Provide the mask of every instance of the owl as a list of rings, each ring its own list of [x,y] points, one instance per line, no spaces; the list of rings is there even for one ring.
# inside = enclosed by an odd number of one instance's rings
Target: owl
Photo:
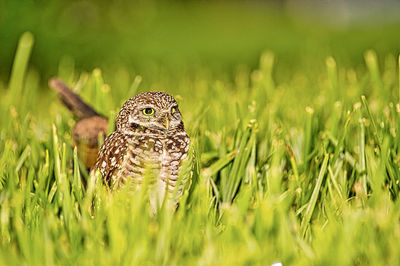
[[[173,97],[165,92],[152,91],[138,94],[124,103],[116,119],[114,132],[106,138],[99,152],[95,166],[100,172],[104,181],[112,188],[120,186],[129,179],[136,188],[140,188],[146,181],[149,186],[149,197],[152,208],[158,208],[162,203],[165,197],[172,198],[176,202],[186,188],[191,184],[191,173],[180,180],[178,178],[183,162],[188,156],[190,140],[185,130],[181,115],[177,103]]]

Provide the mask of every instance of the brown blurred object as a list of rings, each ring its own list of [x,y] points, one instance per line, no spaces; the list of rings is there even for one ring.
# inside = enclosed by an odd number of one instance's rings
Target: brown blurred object
[[[78,120],[72,130],[73,141],[73,145],[77,147],[78,151],[78,156],[88,170],[94,166],[97,158],[99,147],[99,140],[104,140],[106,136],[108,127],[108,119],[94,110],[93,108],[83,101],[81,97],[73,92],[64,82],[56,78],[54,78],[49,81],[49,86],[55,90],[63,103],[72,113]]]

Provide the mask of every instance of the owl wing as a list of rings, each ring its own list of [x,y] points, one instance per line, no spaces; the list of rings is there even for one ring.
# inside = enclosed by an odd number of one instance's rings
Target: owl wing
[[[120,168],[128,147],[128,141],[127,143],[128,136],[116,131],[107,137],[100,150],[98,156],[95,167],[95,169],[99,169],[103,177],[103,181],[107,184],[111,185],[112,176],[117,173]]]
[[[185,134],[183,134],[175,137],[176,141],[175,143],[179,154],[181,154],[179,161],[179,168],[178,175],[176,183],[172,192],[173,193],[174,203],[178,204],[179,200],[185,192],[185,191],[189,191],[192,182],[194,165],[194,151],[191,146],[189,137]]]

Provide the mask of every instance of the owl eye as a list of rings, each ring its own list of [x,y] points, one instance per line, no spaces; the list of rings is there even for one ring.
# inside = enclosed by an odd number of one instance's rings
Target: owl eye
[[[154,110],[153,108],[147,108],[143,109],[143,114],[147,116],[153,115],[155,111]]]
[[[174,114],[176,111],[176,107],[172,107],[171,110],[171,114]]]

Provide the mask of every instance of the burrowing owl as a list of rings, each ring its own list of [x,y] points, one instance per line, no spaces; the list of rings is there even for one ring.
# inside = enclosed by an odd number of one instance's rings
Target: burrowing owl
[[[157,91],[140,93],[124,103],[116,119],[115,131],[107,137],[99,152],[95,168],[99,169],[105,182],[112,187],[118,186],[128,179],[131,179],[132,183],[140,187],[145,181],[146,176],[154,177],[152,185],[155,189],[153,194],[150,198],[151,204],[159,206],[166,195],[172,195],[177,184],[179,172],[183,161],[188,154],[190,140],[185,130],[177,103],[173,97],[166,93]],[[178,189],[178,197],[190,181],[191,176],[183,181]]]

